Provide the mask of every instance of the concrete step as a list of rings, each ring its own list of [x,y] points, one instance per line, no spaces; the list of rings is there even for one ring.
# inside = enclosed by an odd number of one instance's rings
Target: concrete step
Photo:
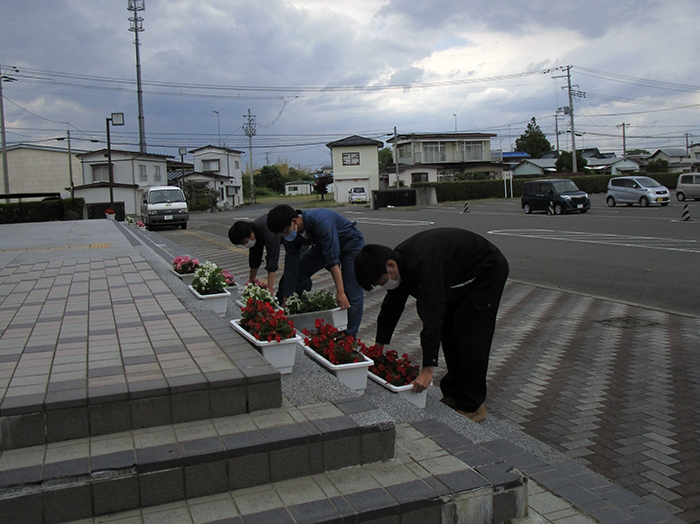
[[[343,401],[305,406],[301,408],[290,406],[243,415],[156,427],[7,451],[0,453],[0,522],[9,522],[4,515],[24,524],[58,522],[166,503],[265,484],[393,458],[395,429],[390,422],[359,424],[348,414],[377,409],[360,397]]]
[[[271,524],[363,522],[389,524],[439,524],[448,523],[497,524],[527,515],[527,480],[507,465],[495,463],[476,470],[429,438],[414,425],[401,423],[396,429],[396,457],[391,460],[349,467],[222,493],[118,512],[99,518],[76,519],[73,524],[95,524],[108,521],[141,524],[156,522],[176,522],[180,524]],[[452,430],[443,426],[446,435]]]
[[[280,374],[253,348],[216,314],[210,311],[187,311],[173,296],[164,311],[150,317],[144,312],[132,322],[128,318],[102,331],[80,326],[81,336],[71,337],[69,329],[64,329],[53,344],[33,346],[19,337],[15,347],[3,347],[1,368],[7,368],[13,377],[5,389],[0,410],[0,449],[5,450],[102,435],[134,429],[235,415],[281,406]],[[79,314],[78,324],[85,322],[88,315]],[[157,288],[164,284],[158,280],[150,284]],[[66,314],[62,323],[70,323],[70,315]],[[105,338],[101,351],[99,337]],[[86,344],[86,332],[92,344]],[[166,289],[156,289],[166,296]]]

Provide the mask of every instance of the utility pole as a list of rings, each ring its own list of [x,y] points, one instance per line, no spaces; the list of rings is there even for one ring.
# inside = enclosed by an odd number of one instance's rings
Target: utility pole
[[[394,149],[393,153],[395,165],[396,175],[396,188],[399,189],[399,173],[398,156],[398,152],[397,135],[396,126],[394,126]]]
[[[251,115],[250,109],[248,109],[247,119],[247,123],[244,124],[244,132],[247,137],[248,135],[249,145],[249,165],[250,187],[250,202],[252,205],[255,201],[253,169],[252,138],[256,133],[256,128],[255,115]]]
[[[4,76],[0,69],[0,130],[2,146],[3,175],[4,189],[4,194],[9,194],[10,190],[6,142],[5,125],[3,100],[2,85],[3,81],[8,82],[16,81],[16,79],[8,76]],[[16,72],[18,72],[17,68],[11,67]],[[5,202],[9,202],[8,198]]]
[[[623,157],[627,157],[626,148],[626,137],[625,128],[630,126],[630,124],[628,123],[623,123],[615,127],[620,127],[622,128],[623,148]]]
[[[568,113],[570,117],[570,127],[572,146],[572,171],[576,174],[578,171],[575,138],[574,113],[573,98],[576,97],[580,98],[585,97],[585,92],[577,90],[575,92],[572,88],[571,79],[571,65],[564,67],[558,67],[553,70],[566,70],[566,75],[551,77],[554,78],[559,78],[566,77],[567,79],[568,98],[569,102]],[[549,73],[552,70],[545,70],[545,74]],[[566,107],[564,112],[566,115]]]
[[[140,49],[139,33],[144,31],[142,25],[143,19],[136,13],[145,11],[145,0],[128,0],[128,11],[133,12],[133,17],[127,18],[131,22],[129,30],[135,33],[136,67],[137,79],[138,111],[139,137],[139,149],[142,154],[146,154],[145,127],[143,109],[143,96],[141,80]]]
[[[70,183],[71,199],[74,199],[74,183],[72,165],[72,154],[70,136],[70,130],[67,130],[67,139],[68,153],[69,173]]]

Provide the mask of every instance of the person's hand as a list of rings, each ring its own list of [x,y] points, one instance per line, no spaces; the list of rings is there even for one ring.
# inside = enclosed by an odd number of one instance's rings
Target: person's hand
[[[412,391],[419,393],[427,389],[431,384],[433,380],[433,367],[424,367],[416,378],[412,383]]]
[[[348,299],[345,293],[337,293],[336,298],[337,302],[341,309],[345,310],[350,308],[350,304]]]

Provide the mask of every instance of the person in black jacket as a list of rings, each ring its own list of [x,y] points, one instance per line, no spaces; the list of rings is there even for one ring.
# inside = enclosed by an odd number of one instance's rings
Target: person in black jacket
[[[281,240],[279,236],[268,229],[267,224],[267,213],[251,222],[243,220],[235,222],[228,231],[229,240],[235,245],[241,245],[249,250],[249,281],[255,280],[258,270],[262,263],[263,254],[266,250],[266,256],[267,286],[270,292],[274,293],[274,285],[279,263]]]
[[[437,364],[439,348],[442,343],[447,372],[440,383],[444,403],[476,422],[485,419],[486,381],[489,355],[494,332],[498,308],[509,270],[507,261],[498,248],[481,236],[467,230],[455,228],[437,228],[416,234],[400,244],[395,249],[375,244],[367,244],[355,258],[355,271],[358,282],[366,291],[378,286],[387,290],[377,321],[376,343],[382,347],[390,342],[409,295],[415,297],[417,310],[423,327],[419,338],[423,354],[422,369],[413,383],[413,390],[420,392],[429,387],[432,381],[434,368]]]

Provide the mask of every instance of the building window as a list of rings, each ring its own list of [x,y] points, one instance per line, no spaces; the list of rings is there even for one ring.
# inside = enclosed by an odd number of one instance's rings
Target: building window
[[[235,160],[235,169],[237,170],[241,169],[240,168],[239,160]]]
[[[411,162],[412,152],[412,144],[403,144],[398,146],[398,155],[399,159],[407,159]]]
[[[148,181],[147,170],[147,166],[145,165],[139,165],[139,181],[142,182],[146,182]]]
[[[342,153],[342,162],[343,166],[347,166],[360,165],[360,156],[359,152],[355,152],[351,153]]]
[[[483,156],[484,156],[483,146],[482,142],[460,142],[463,159],[462,157],[462,161],[480,161],[484,160]]]
[[[154,181],[161,181],[162,179],[161,171],[161,167],[159,166],[154,166],[155,169],[154,174]]]
[[[219,159],[211,159],[207,160],[203,160],[203,171],[206,172],[218,172],[220,168],[220,166]]]
[[[424,163],[437,162],[445,162],[446,160],[445,144],[437,142],[424,142],[423,145],[423,153],[424,151],[423,160]]]
[[[438,173],[437,177],[437,181],[440,182],[444,182],[453,181],[455,180],[455,176],[453,172],[447,172],[443,173]]]
[[[93,182],[109,182],[109,172],[108,165],[92,165],[92,178]]]
[[[412,173],[411,176],[411,181],[412,183],[421,182],[428,182],[428,173],[426,172],[422,172],[420,173]]]

